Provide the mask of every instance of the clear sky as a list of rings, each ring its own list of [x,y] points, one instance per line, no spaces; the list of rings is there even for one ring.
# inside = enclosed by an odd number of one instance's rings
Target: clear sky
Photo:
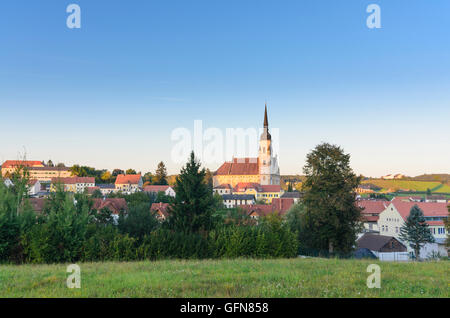
[[[102,168],[134,168],[143,172],[155,170],[157,163],[163,159],[170,173],[177,173],[181,165],[171,161],[171,132],[179,126],[193,130],[195,119],[202,120],[204,128],[258,128],[262,125],[264,102],[268,102],[270,127],[280,128],[279,162],[282,174],[301,173],[307,153],[322,140],[338,144],[351,154],[353,170],[368,176],[379,176],[390,173],[413,175],[425,173],[450,173],[450,0],[328,1],[196,0],[162,1],[44,0],[38,1],[16,0],[2,2],[0,10],[0,161],[17,158],[25,149],[28,159],[81,164]],[[366,7],[372,3],[380,4],[382,29],[368,29]],[[66,8],[71,2],[81,6],[81,29],[68,29]],[[215,170],[218,164],[206,165]]]

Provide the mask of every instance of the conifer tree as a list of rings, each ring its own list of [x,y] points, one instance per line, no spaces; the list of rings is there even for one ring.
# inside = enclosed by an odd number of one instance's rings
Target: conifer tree
[[[167,170],[164,163],[161,161],[158,165],[157,169],[155,173],[155,180],[154,184],[157,185],[166,185],[168,184],[167,179]]]
[[[410,247],[414,250],[417,261],[420,259],[420,249],[427,243],[434,243],[434,238],[432,235],[428,225],[425,220],[422,210],[415,204],[411,209],[408,217],[405,223],[400,230],[400,239],[404,241],[409,243]]]
[[[195,158],[194,152],[191,152],[190,158],[185,167],[182,168],[180,173],[176,179],[176,183],[174,187],[176,194],[174,201],[169,207],[169,216],[167,225],[172,229],[178,232],[184,232],[189,233],[207,231],[211,229],[213,223],[212,216],[216,203],[210,187],[205,182],[205,176],[206,172],[204,168],[200,170],[200,164]]]

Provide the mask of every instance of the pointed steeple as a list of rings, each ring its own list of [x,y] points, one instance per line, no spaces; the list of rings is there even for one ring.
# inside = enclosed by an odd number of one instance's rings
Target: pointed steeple
[[[265,107],[264,122],[264,128],[268,127],[268,123],[267,110],[267,103],[265,103]]]
[[[271,140],[271,136],[268,130],[268,123],[267,108],[267,104],[266,102],[265,106],[264,123],[263,132],[261,136],[260,140]]]

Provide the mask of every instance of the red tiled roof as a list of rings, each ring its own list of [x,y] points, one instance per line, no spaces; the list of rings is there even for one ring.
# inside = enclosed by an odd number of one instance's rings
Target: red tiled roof
[[[32,186],[36,184],[38,181],[37,179],[31,179],[28,181],[28,185]]]
[[[362,214],[362,217],[363,221],[368,222],[377,222],[379,220],[379,216],[375,216]]]
[[[222,164],[217,171],[214,172],[214,175],[255,175],[259,174],[259,158],[235,158],[230,162],[226,162]]]
[[[95,177],[67,177],[63,178],[55,177],[57,178],[52,178],[51,183],[71,184],[86,183],[94,183],[95,185]]]
[[[247,190],[248,189],[254,189],[258,192],[261,192],[262,190],[262,189],[261,185],[257,183],[247,182],[238,182],[234,188],[235,193],[236,192],[243,192]]]
[[[119,174],[116,179],[115,184],[138,184],[141,178],[141,175],[139,174],[134,175],[128,174],[130,175]]]
[[[244,210],[250,215],[255,214],[259,216],[265,216],[270,214],[275,213],[282,215],[286,214],[289,209],[291,208],[294,203],[294,199],[290,198],[274,198],[271,205],[256,204],[254,205],[244,205],[238,206]]]
[[[160,191],[164,192],[171,186],[165,185],[147,185],[149,186],[145,186],[144,189],[145,192],[160,192]]]
[[[12,160],[7,160],[2,164],[2,168],[13,168],[17,166],[24,166],[29,167],[38,166],[43,167],[44,165],[39,161],[30,161]]]
[[[369,200],[360,200],[355,203],[361,208],[364,208],[361,213],[364,214],[378,214],[385,210],[386,208],[390,203],[389,201]]]
[[[281,186],[279,185],[264,185],[260,186],[262,187],[262,192],[281,192]]]
[[[294,203],[294,199],[292,198],[273,198],[272,201],[272,205],[274,209],[284,214],[291,208]]]
[[[156,212],[160,212],[162,216],[164,219],[168,217],[168,211],[169,203],[153,203],[151,206],[150,211]]]
[[[258,192],[281,192],[281,186],[279,185],[261,185],[257,183],[247,182],[240,182],[235,186],[234,191],[237,192],[243,192],[247,190],[248,189],[254,189]]]
[[[394,198],[391,202],[400,214],[405,221],[410,213],[411,208],[416,205],[422,210],[425,216],[443,216],[448,217],[448,209],[446,203],[424,202],[405,202],[400,199]]]
[[[231,185],[229,184],[220,184],[220,185],[215,187],[214,189],[232,189]]]
[[[93,209],[99,211],[103,209],[103,208],[107,208],[114,214],[119,214],[121,210],[125,210],[125,212],[128,208],[126,201],[124,198],[109,198],[103,199],[99,198],[95,198],[94,200],[93,198]]]

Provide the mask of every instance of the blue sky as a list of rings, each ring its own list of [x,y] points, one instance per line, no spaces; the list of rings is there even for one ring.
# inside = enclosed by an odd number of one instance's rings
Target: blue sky
[[[322,140],[338,144],[352,155],[352,166],[356,172],[371,176],[395,173],[414,175],[425,173],[450,173],[450,2],[446,0],[334,1],[263,1],[259,0],[157,1],[50,0],[34,1],[16,0],[2,3],[0,14],[0,97],[1,123],[0,160],[15,159],[25,149],[29,159],[82,164],[107,169],[132,167],[143,172],[154,170],[161,159],[172,173],[177,173],[181,165],[171,161],[171,132],[179,126],[193,130],[194,120],[201,119],[205,128],[257,128],[262,125],[264,102],[269,103],[269,125],[280,129],[279,161],[282,174],[301,173],[307,153]],[[66,28],[66,8],[71,2],[81,6],[82,28],[77,30]],[[368,29],[366,7],[373,2],[381,6],[381,29]],[[219,166],[213,163],[209,168],[215,169]]]

